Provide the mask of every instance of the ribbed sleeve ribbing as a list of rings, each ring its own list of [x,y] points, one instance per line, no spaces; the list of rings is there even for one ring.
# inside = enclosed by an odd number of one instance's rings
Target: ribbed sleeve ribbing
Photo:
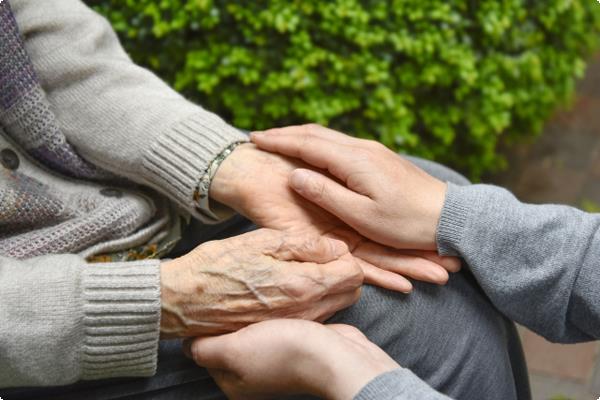
[[[200,212],[194,199],[194,193],[202,176],[212,161],[232,143],[248,141],[248,137],[213,114],[201,111],[178,123],[158,138],[156,142],[145,155],[143,161],[144,178],[157,185],[172,198],[193,215],[205,222],[215,222]]]
[[[452,400],[429,386],[410,371],[403,368],[398,369],[382,374],[373,379],[365,386],[361,390],[354,398],[354,400]]]
[[[98,379],[122,376],[152,376],[156,370],[160,320],[160,285],[159,262],[155,260],[148,261],[102,264],[93,264],[86,267],[82,275],[82,288],[84,340],[81,359],[82,371],[81,379]]]
[[[437,230],[437,244],[439,255],[450,256],[454,256],[458,255],[456,250],[459,246],[465,227],[466,221],[469,214],[469,203],[461,196],[461,192],[465,188],[448,182],[447,192],[444,205],[442,211]]]

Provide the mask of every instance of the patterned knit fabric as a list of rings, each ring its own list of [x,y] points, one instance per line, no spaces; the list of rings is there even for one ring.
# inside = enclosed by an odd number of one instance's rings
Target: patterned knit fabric
[[[18,168],[0,168],[0,254],[19,259],[53,253],[81,253],[90,256],[106,251],[119,251],[145,244],[168,226],[168,213],[163,209],[157,211],[154,201],[148,197],[131,192],[119,191],[117,196],[102,195],[104,187],[88,181],[105,181],[112,176],[87,162],[78,155],[62,133],[26,51],[8,1],[0,1],[0,151],[9,151],[19,159]],[[50,174],[45,168],[63,175],[86,180],[77,181],[55,174]],[[93,254],[85,249],[98,249]]]
[[[53,170],[78,178],[97,179],[107,178],[111,176],[83,160],[74,150],[61,132],[57,122],[44,93],[39,83],[19,33],[17,25],[8,1],[2,1],[0,5],[0,121],[6,133],[32,156]]]

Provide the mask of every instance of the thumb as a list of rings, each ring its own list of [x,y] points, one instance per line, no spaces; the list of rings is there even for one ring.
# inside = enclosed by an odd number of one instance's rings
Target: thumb
[[[206,337],[196,338],[192,340],[189,348],[190,354],[193,360],[200,366],[211,369],[221,369],[226,370],[230,368],[230,354],[228,354],[229,344],[234,333],[225,335],[212,337]]]
[[[368,204],[369,199],[351,190],[329,178],[317,172],[306,169],[295,169],[290,176],[289,183],[293,190],[308,200],[314,203],[337,217],[351,226],[359,222],[359,216],[363,214]]]

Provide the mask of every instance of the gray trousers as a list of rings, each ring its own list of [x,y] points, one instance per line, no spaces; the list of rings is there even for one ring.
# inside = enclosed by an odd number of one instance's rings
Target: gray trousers
[[[381,347],[402,366],[408,368],[435,388],[455,399],[476,400],[527,400],[531,398],[527,373],[520,342],[513,323],[500,314],[488,300],[466,267],[460,272],[452,275],[447,285],[442,287],[414,281],[414,291],[409,296],[366,285],[358,303],[336,314],[330,322],[354,325],[364,332],[371,340]],[[153,378],[139,379],[114,379],[107,381],[84,382],[60,388],[16,389],[0,394],[4,400],[41,398],[48,399],[147,399],[165,400],[169,399],[223,399],[222,394],[204,370],[182,356],[179,341],[160,341],[158,372]],[[255,229],[254,225],[239,216],[219,226],[192,225],[175,252],[183,253],[204,241],[220,239]],[[443,166],[425,160],[410,158],[419,166],[438,178],[458,184],[468,184],[466,178]]]

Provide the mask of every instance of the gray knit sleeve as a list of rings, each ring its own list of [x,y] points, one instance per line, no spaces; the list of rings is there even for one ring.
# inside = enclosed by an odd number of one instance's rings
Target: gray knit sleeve
[[[234,143],[248,141],[247,136],[212,113],[188,101],[172,89],[151,72],[134,64],[123,49],[109,23],[79,0],[11,0],[12,7],[27,50],[64,135],[83,158],[99,167],[156,189],[170,198],[195,217],[209,224],[230,216],[233,212],[210,212],[207,202],[198,202],[198,189],[212,162]]]
[[[156,369],[160,322],[160,286],[159,262],[155,260],[122,263],[88,264],[80,257],[73,255],[49,255],[21,261],[0,257],[0,387],[45,386],[64,385],[83,379],[98,379],[115,377],[152,376]]]
[[[572,342],[600,339],[600,214],[586,213],[571,207],[556,205],[534,205],[521,203],[509,192],[501,188],[488,185],[457,186],[450,183],[437,232],[438,249],[442,254],[461,256],[496,307],[509,317],[553,341]]]
[[[399,369],[382,374],[378,376],[368,383],[354,398],[354,400],[450,400],[450,398],[436,391],[421,380],[409,370],[400,367]]]

